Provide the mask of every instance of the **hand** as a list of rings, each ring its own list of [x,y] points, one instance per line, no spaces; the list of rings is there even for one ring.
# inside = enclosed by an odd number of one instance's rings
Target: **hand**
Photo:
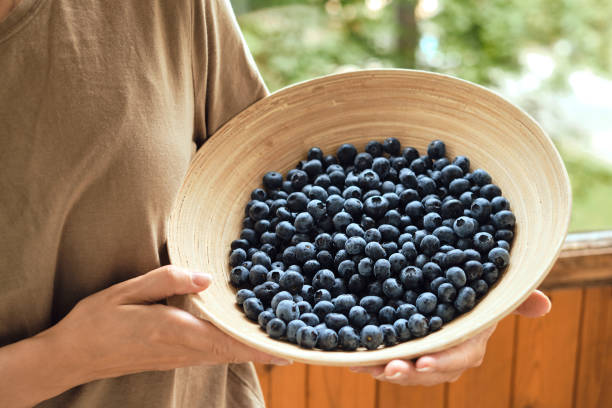
[[[178,308],[152,303],[172,295],[198,292],[207,288],[211,282],[210,275],[192,274],[185,270],[174,266],[165,266],[133,279],[123,282],[83,299],[63,320],[42,335],[50,336],[56,344],[60,343],[69,347],[72,360],[87,371],[82,374],[85,381],[153,370],[165,370],[186,366],[210,364],[247,362],[251,361],[276,364],[287,364],[285,360],[274,357],[249,347],[229,337],[210,323],[199,319]]]
[[[495,325],[472,338],[452,348],[418,358],[415,362],[403,360],[394,360],[385,365],[369,367],[357,367],[350,369],[355,372],[367,373],[379,380],[401,385],[435,385],[446,382],[455,382],[466,369],[480,366],[485,354],[487,341],[494,331]],[[551,304],[547,296],[536,289],[514,313],[529,317],[538,317],[550,312]]]

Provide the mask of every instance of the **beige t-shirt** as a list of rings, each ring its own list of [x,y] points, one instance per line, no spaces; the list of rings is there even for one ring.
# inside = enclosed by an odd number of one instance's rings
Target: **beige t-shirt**
[[[0,346],[31,336],[58,322],[81,299],[97,291],[167,263],[165,224],[176,194],[197,147],[229,119],[267,93],[245,45],[228,0],[122,0],[104,1],[22,0],[0,25],[0,276]],[[40,405],[47,407],[247,407],[264,405],[252,364],[235,364],[142,373],[84,384]]]

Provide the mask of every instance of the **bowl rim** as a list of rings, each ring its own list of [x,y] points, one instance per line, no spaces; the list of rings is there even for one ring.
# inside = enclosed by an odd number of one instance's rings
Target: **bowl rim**
[[[567,215],[563,221],[563,231],[554,242],[555,251],[538,279],[534,280],[527,290],[513,302],[505,305],[491,318],[485,323],[474,327],[442,346],[429,348],[427,354],[451,348],[475,336],[493,326],[510,314],[540,285],[552,268],[561,251],[563,242],[568,233],[572,206],[572,196],[570,180],[564,163],[551,138],[531,115],[495,91],[481,85],[451,75],[421,70],[393,68],[383,69],[362,69],[348,72],[328,74],[288,85],[255,102],[224,123],[216,132],[207,139],[213,138],[260,108],[289,93],[304,87],[312,87],[332,79],[352,78],[356,79],[382,75],[402,75],[407,74],[441,79],[473,87],[497,99],[510,108],[515,110],[543,135],[542,141],[546,144],[545,148],[553,154],[552,158],[560,167],[560,185],[564,187],[567,209]],[[198,293],[173,297],[182,299],[173,303],[184,305],[199,317],[209,321],[224,332],[239,341],[261,351],[298,362],[317,365],[336,366],[360,366],[375,365],[401,357],[394,347],[386,347],[365,352],[327,351],[323,352],[317,349],[309,350],[296,347],[293,353],[280,350],[272,350],[256,338],[251,338],[234,330],[212,314],[208,313],[204,302]],[[186,181],[195,169],[191,164],[206,150],[206,141],[192,157],[190,166],[183,179],[183,183],[177,193],[167,223],[167,246],[170,263],[175,264],[179,259],[175,236],[178,232],[178,228],[173,228],[178,222],[181,204],[181,199],[186,188]],[[305,358],[303,354],[313,351],[312,358]],[[321,353],[325,353],[325,358],[314,358]],[[413,355],[404,355],[406,359],[424,353]]]

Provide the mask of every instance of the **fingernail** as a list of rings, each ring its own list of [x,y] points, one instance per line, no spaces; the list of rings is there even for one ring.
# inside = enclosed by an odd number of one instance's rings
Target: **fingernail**
[[[276,360],[272,360],[272,364],[280,366],[284,366],[292,364],[293,362],[292,360],[278,359]]]
[[[401,372],[396,372],[396,373],[390,376],[386,376],[386,379],[390,380],[394,380],[399,378],[403,375],[402,374]]]
[[[212,280],[212,279],[211,275],[203,273],[192,273],[191,275],[192,281],[195,285],[200,286],[204,286],[209,284]]]
[[[425,366],[423,367],[418,367],[417,366],[416,371],[420,373],[429,372],[433,370],[433,367],[431,366]]]

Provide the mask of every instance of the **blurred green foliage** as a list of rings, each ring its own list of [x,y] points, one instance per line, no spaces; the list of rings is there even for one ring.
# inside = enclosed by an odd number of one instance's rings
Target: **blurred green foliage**
[[[612,77],[612,1],[603,0],[283,0],[232,0],[242,31],[266,83],[272,91],[288,85],[322,75],[356,69],[389,67],[414,68],[446,73],[497,89],[505,77],[522,75],[526,68],[523,59],[525,51],[534,50],[554,60],[554,70],[542,82],[536,91],[517,102],[537,119],[540,113],[551,109],[550,98],[568,88],[568,74],[581,69],[588,69],[604,77]],[[558,127],[547,129],[554,137],[567,166],[573,188],[574,202],[571,230],[612,228],[612,207],[608,204],[612,196],[612,166],[595,160],[578,144],[589,139],[582,129],[574,129],[561,120]]]

